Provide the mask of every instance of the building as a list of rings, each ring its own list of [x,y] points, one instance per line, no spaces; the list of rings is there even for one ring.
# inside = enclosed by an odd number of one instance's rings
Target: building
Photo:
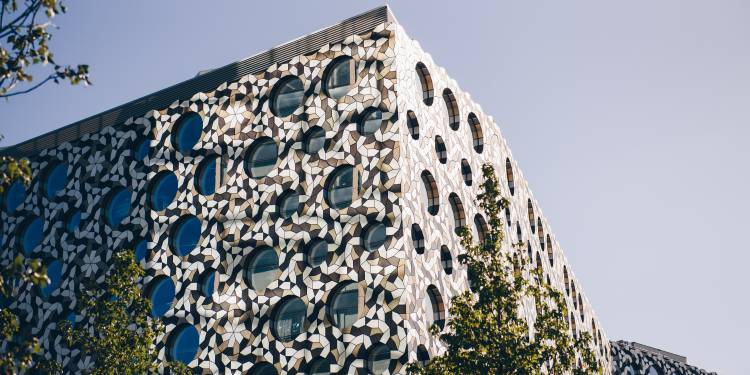
[[[81,320],[73,313],[76,285],[84,280],[101,280],[113,252],[131,247],[146,273],[143,290],[153,303],[152,315],[164,322],[167,331],[158,337],[157,348],[163,358],[182,361],[206,373],[402,373],[406,363],[427,358],[441,351],[441,344],[427,332],[432,323],[443,324],[451,296],[467,288],[466,273],[455,260],[461,247],[453,229],[467,223],[479,236],[486,224],[475,202],[482,163],[493,163],[512,206],[506,211],[508,242],[523,241],[534,264],[543,268],[546,279],[565,293],[573,332],[591,332],[596,353],[607,366],[612,362],[610,344],[497,126],[398,24],[387,7],[381,7],[239,62],[204,72],[189,80],[2,151],[31,161],[34,177],[29,189],[15,183],[3,198],[1,231],[4,261],[19,253],[44,259],[52,283],[43,289],[21,284],[16,303],[34,334],[43,336],[43,349],[70,371],[85,369],[91,362],[65,347],[55,332],[60,319]]]

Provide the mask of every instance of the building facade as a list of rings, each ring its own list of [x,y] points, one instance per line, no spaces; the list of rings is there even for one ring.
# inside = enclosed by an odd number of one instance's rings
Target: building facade
[[[526,254],[549,282],[564,293],[573,335],[588,331],[594,339],[593,349],[608,370],[613,363],[611,346],[496,123],[405,32],[385,6],[236,63],[200,74],[195,78],[5,150],[4,154],[29,158],[34,173],[30,187],[14,183],[3,197],[0,229],[4,263],[19,253],[44,260],[52,283],[44,289],[18,284],[10,308],[19,310],[32,334],[43,337],[42,350],[72,373],[87,369],[92,360],[65,346],[56,330],[62,318],[78,323],[86,318],[75,315],[75,296],[82,281],[103,281],[108,260],[120,249],[133,249],[147,276],[143,280],[144,293],[153,303],[152,315],[167,327],[155,343],[160,356],[206,373],[404,373],[405,364],[441,353],[442,344],[428,333],[430,324],[444,324],[451,297],[468,288],[466,274],[456,259],[461,250],[455,228],[466,224],[480,237],[486,222],[476,203],[483,163],[493,164],[511,204],[506,214],[507,246],[523,241]],[[533,318],[533,305],[523,308]]]

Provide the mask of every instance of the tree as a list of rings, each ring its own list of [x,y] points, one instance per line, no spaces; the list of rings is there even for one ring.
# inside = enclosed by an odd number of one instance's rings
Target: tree
[[[545,281],[539,268],[533,268],[523,251],[501,249],[504,236],[502,211],[509,203],[500,193],[498,181],[492,166],[484,165],[482,170],[485,180],[477,200],[489,221],[483,244],[474,243],[470,230],[466,226],[460,229],[461,244],[466,251],[457,259],[467,267],[470,290],[454,296],[449,312],[451,317],[442,335],[436,325],[432,327],[433,334],[438,335],[448,348],[445,353],[432,359],[424,366],[414,363],[409,365],[408,371],[413,374],[516,374],[520,375],[545,373],[556,374],[585,374],[600,373],[601,369],[591,346],[591,337],[588,333],[572,334],[565,318],[568,313],[562,294]],[[528,322],[521,310],[524,301],[533,303],[536,319]]]
[[[2,4],[0,11],[0,96],[5,98],[30,92],[49,82],[59,83],[63,81],[68,81],[74,85],[81,83],[90,85],[88,65],[64,66],[56,63],[48,43],[52,36],[48,29],[54,26],[51,21],[55,16],[67,12],[62,0],[0,0]],[[29,69],[35,65],[52,66],[52,71],[47,77],[25,90],[12,92],[20,82],[31,83],[34,78]]]

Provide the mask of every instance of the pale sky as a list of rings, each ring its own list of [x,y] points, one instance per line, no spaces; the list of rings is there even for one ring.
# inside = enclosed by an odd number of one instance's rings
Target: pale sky
[[[636,341],[687,356],[689,363],[723,374],[749,374],[750,364],[746,357],[750,333],[747,271],[750,249],[744,236],[750,203],[747,197],[750,118],[750,2],[741,0],[523,1],[393,1],[393,12],[410,35],[497,121],[610,339]],[[225,65],[383,4],[379,1],[251,1],[143,0],[116,1],[68,0],[69,14],[61,16],[52,43],[58,62],[91,64],[93,87],[47,86],[37,92],[0,103],[0,131],[6,135],[4,147],[57,128],[194,76],[200,70]]]

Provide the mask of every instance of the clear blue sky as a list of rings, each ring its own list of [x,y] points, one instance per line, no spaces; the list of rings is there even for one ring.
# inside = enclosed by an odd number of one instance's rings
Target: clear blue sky
[[[610,338],[634,340],[688,356],[689,362],[723,374],[750,374],[750,363],[747,359],[750,247],[745,236],[750,202],[747,195],[750,127],[750,2],[741,0],[579,1],[409,1],[391,3],[398,21],[499,124]],[[14,144],[191,77],[200,70],[224,65],[382,4],[378,1],[228,1],[144,0],[115,1],[69,0],[69,13],[57,19],[58,29],[52,43],[60,62],[91,64],[93,87],[49,86],[33,94],[0,103],[0,130],[8,137],[3,145]]]

